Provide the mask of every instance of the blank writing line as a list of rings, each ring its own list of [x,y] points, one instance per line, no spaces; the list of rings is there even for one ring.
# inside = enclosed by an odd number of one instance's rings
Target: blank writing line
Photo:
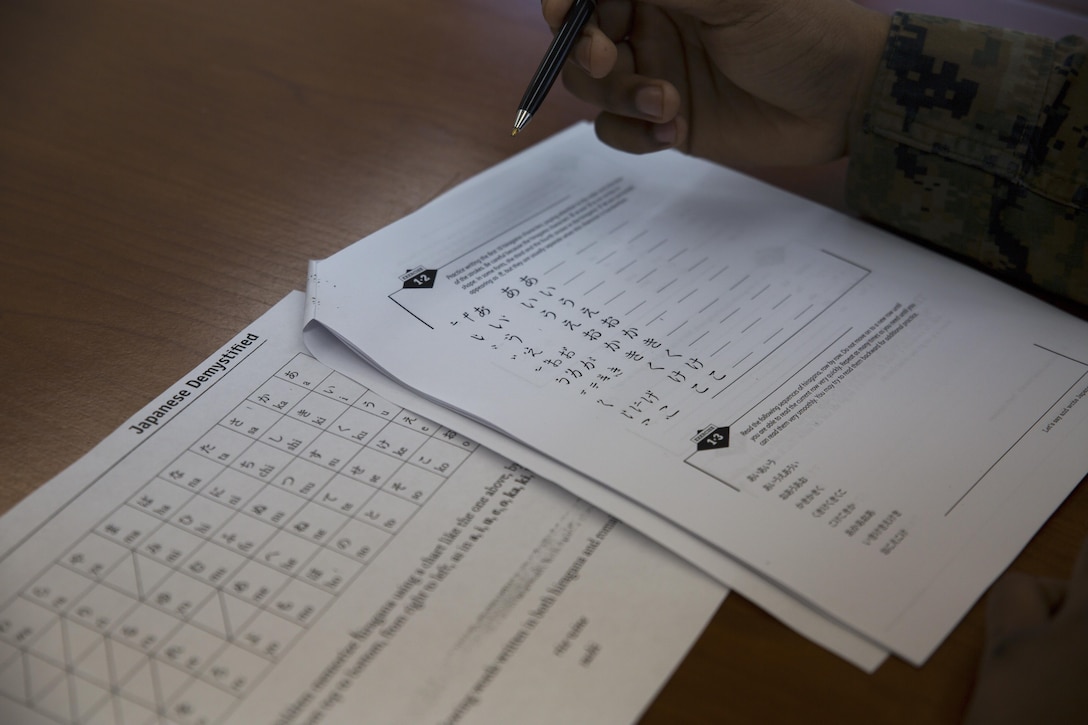
[[[697,262],[688,269],[687,272],[691,272],[698,268],[708,261],[709,257],[705,257]]]
[[[783,304],[792,297],[792,294],[788,294],[788,295],[775,305],[772,308],[772,310],[776,310]]]
[[[689,322],[686,319],[685,321],[668,333],[667,334],[666,336],[670,336],[679,330]]]
[[[625,220],[608,232],[608,237],[624,227],[631,221],[629,220]]]
[[[716,273],[710,277],[708,281],[713,281],[727,270],[729,269],[729,265],[725,265]],[[702,262],[699,263],[702,264]]]

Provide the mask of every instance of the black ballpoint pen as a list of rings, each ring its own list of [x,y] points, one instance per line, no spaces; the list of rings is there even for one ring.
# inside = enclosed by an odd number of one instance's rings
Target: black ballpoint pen
[[[530,83],[520,103],[514,122],[512,136],[516,134],[527,125],[542,103],[558,75],[574,44],[596,7],[596,0],[575,0],[562,25],[554,38]]]

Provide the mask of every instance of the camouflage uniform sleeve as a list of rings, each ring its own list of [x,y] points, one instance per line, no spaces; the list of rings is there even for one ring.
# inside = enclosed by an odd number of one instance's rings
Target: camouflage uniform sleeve
[[[1085,39],[1069,38],[1060,41],[958,21],[897,12],[861,128],[851,140],[847,203],[863,216],[968,259],[1013,282],[1049,291],[1088,304],[1088,86]]]

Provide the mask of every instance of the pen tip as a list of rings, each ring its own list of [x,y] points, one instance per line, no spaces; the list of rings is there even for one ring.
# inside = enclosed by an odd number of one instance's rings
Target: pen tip
[[[513,125],[513,129],[512,136],[516,136],[528,123],[532,119],[532,114],[523,109],[519,109],[516,115]]]

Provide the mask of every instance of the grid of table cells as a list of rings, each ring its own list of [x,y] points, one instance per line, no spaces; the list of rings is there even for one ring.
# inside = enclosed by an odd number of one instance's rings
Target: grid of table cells
[[[63,723],[218,723],[254,687],[477,447],[472,441],[396,406],[305,355],[298,355],[147,481],[124,504],[79,537],[68,550],[0,610],[0,694]]]

